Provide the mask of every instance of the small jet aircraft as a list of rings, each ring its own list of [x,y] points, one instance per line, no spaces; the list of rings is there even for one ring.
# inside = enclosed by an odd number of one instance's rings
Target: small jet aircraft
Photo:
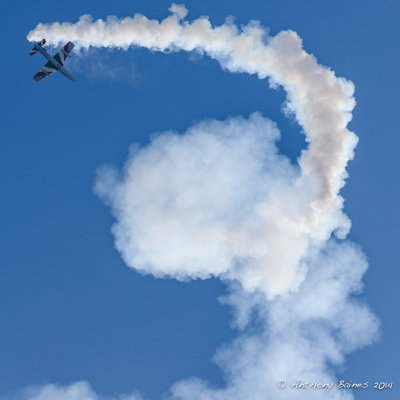
[[[44,66],[33,78],[37,82],[38,82],[47,77],[52,76],[50,75],[56,71],[59,71],[71,80],[76,82],[72,75],[64,68],[64,63],[66,58],[67,58],[74,47],[74,43],[69,42],[64,46],[52,57],[49,54],[43,47],[47,40],[43,39],[41,41],[35,44],[33,48],[28,54],[33,55],[39,52],[49,61]]]

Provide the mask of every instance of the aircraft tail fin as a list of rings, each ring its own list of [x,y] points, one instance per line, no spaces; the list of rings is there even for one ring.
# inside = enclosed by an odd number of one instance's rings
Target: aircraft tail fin
[[[37,53],[39,51],[36,49],[36,45],[37,46],[43,47],[46,42],[45,38],[44,40],[43,38],[41,41],[36,44],[35,45],[31,51],[28,53],[31,55],[33,55]]]

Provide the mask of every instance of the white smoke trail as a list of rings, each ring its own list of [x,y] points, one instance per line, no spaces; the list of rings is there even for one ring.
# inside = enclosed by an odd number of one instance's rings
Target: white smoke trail
[[[291,288],[298,274],[298,266],[311,242],[326,241],[335,229],[339,237],[344,237],[350,226],[349,220],[342,212],[343,199],[337,193],[343,185],[346,164],[351,157],[358,138],[345,127],[351,118],[351,111],[355,104],[352,83],[336,77],[333,72],[317,63],[314,57],[303,50],[301,41],[295,32],[285,31],[272,38],[266,36],[266,30],[254,21],[240,30],[231,22],[213,28],[205,16],[190,22],[181,20],[188,12],[183,6],[173,4],[170,9],[173,14],[160,22],[138,15],[120,20],[109,16],[106,21],[101,20],[93,21],[87,16],[82,16],[76,24],[67,23],[39,24],[28,36],[29,41],[45,37],[53,44],[69,39],[84,47],[95,46],[115,46],[125,48],[135,45],[161,51],[172,50],[197,50],[208,54],[219,61],[222,66],[230,70],[257,73],[260,78],[268,77],[272,83],[282,85],[288,92],[287,108],[292,111],[304,129],[309,145],[299,160],[301,175],[292,188],[274,196],[268,207],[260,211],[271,224],[276,223],[279,231],[284,224],[289,226],[287,230],[295,233],[302,243],[291,254],[287,254],[278,271],[274,268],[274,275],[281,275],[271,283],[266,275],[272,272],[265,265],[255,265],[260,277],[248,276],[248,269],[242,270],[241,282],[247,289],[262,288],[271,296]],[[209,269],[211,265],[201,265],[199,270],[186,273],[184,266],[178,274],[169,274],[176,277],[204,277],[203,268]],[[216,270],[211,274],[220,275],[221,267],[215,266]],[[289,197],[302,200],[286,204]],[[152,271],[157,273],[157,266],[153,264]],[[164,267],[160,274],[168,274]],[[135,263],[135,268],[145,269]]]
[[[259,114],[253,114],[249,119],[233,118],[224,122],[207,121],[190,128],[183,136],[171,132],[157,135],[146,148],[133,148],[122,175],[111,169],[101,169],[95,189],[110,205],[117,221],[113,229],[117,247],[127,264],[141,272],[160,277],[172,277],[180,280],[217,276],[228,282],[233,291],[225,300],[235,309],[237,326],[245,331],[231,347],[219,352],[216,359],[226,373],[227,386],[216,391],[198,380],[189,380],[173,385],[171,394],[175,398],[192,400],[326,398],[320,391],[277,390],[277,379],[334,381],[331,367],[342,362],[345,354],[371,342],[377,332],[377,321],[367,309],[352,297],[361,287],[361,278],[367,266],[363,254],[349,242],[337,243],[330,235],[344,240],[351,223],[343,211],[343,198],[338,194],[346,176],[346,165],[352,156],[358,138],[346,128],[355,104],[352,83],[336,76],[331,70],[318,64],[314,57],[303,50],[301,40],[295,32],[284,31],[273,37],[255,21],[240,29],[229,20],[221,26],[213,27],[206,16],[187,22],[185,6],[173,4],[170,9],[172,14],[160,22],[141,15],[123,19],[114,17],[93,21],[90,16],[82,16],[77,23],[39,24],[28,36],[29,40],[47,39],[51,44],[72,40],[82,47],[120,47],[141,46],[157,51],[196,50],[218,60],[224,69],[234,72],[245,72],[269,79],[272,87],[280,85],[287,91],[286,109],[294,115],[305,133],[308,144],[294,168],[277,150],[274,142],[280,137],[276,126]],[[246,329],[256,310],[261,327],[252,337]],[[330,399],[352,398],[349,393],[332,389]]]

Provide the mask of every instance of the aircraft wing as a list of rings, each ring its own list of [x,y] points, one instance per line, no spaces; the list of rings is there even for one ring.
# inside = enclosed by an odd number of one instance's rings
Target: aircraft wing
[[[37,72],[33,78],[36,82],[38,82],[45,78],[50,76],[53,73],[58,70],[49,60],[48,64],[47,62],[44,67],[38,72]]]
[[[53,59],[57,61],[61,66],[63,66],[66,58],[70,55],[70,53],[74,47],[74,44],[71,42],[69,42],[61,48],[53,57]]]
[[[33,78],[37,82],[38,82],[54,73],[54,72],[59,71],[74,82],[75,80],[72,76],[63,66],[66,58],[67,58],[74,47],[73,42],[69,42],[65,45],[52,57],[45,51],[41,45],[36,45],[32,51],[33,52],[36,50],[41,52],[49,61],[45,65],[39,72],[37,72]]]
[[[43,73],[45,72],[40,71],[36,73],[33,78],[36,82],[38,82],[47,77],[47,74]]]

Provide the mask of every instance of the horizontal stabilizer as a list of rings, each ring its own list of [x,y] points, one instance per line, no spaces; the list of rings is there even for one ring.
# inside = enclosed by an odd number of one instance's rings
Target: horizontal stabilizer
[[[33,55],[37,53],[38,51],[36,47],[37,46],[43,47],[46,42],[45,38],[44,40],[43,38],[41,41],[36,44],[35,45],[33,48],[29,53],[31,55]]]

